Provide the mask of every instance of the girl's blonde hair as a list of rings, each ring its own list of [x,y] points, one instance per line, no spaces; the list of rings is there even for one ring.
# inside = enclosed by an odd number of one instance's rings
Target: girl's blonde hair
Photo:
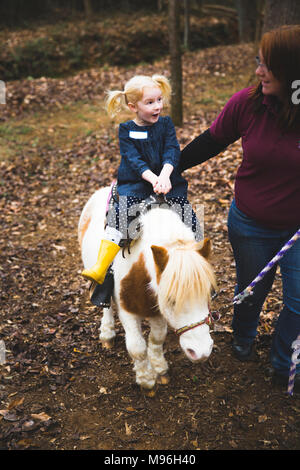
[[[124,91],[117,90],[108,92],[108,96],[106,102],[106,108],[109,115],[113,117],[124,108],[126,109],[128,103],[132,103],[135,104],[143,98],[143,89],[148,86],[149,87],[157,86],[161,90],[164,101],[168,103],[171,93],[171,86],[169,80],[161,75],[155,74],[151,76],[138,75],[133,77],[125,84]]]

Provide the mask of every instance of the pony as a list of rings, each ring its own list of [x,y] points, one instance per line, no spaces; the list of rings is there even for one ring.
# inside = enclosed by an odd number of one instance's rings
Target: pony
[[[144,390],[153,391],[156,383],[165,384],[169,382],[168,365],[164,355],[163,347],[168,327],[177,333],[182,350],[191,362],[203,361],[209,357],[213,348],[213,341],[210,334],[211,317],[209,311],[211,292],[215,288],[216,282],[212,266],[208,260],[211,249],[211,243],[209,239],[196,243],[191,229],[184,224],[178,214],[173,209],[157,207],[152,209],[141,216],[141,235],[124,254],[121,249],[113,262],[114,282],[113,299],[122,325],[125,331],[126,348],[133,362],[137,384]],[[104,232],[105,217],[110,188],[106,187],[98,190],[92,195],[85,205],[80,216],[78,227],[78,235],[84,267],[90,267],[95,263],[101,238]],[[113,308],[104,308],[100,328],[100,340],[104,348],[112,347],[115,334]],[[142,319],[149,322],[150,330],[147,343],[142,331]]]

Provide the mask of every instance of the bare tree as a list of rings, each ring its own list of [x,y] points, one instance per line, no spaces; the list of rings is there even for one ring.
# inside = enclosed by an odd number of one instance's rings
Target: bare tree
[[[261,38],[263,26],[264,18],[264,12],[265,0],[256,0],[257,4],[256,7],[257,14],[256,19],[256,23],[255,42],[255,47],[257,50],[257,46],[259,43]]]
[[[182,75],[182,68],[180,36],[180,21],[179,0],[169,0],[169,9],[168,13],[169,19],[169,47],[170,55],[171,77],[173,91],[171,99],[171,113],[172,119],[175,125],[180,126],[182,125]]]
[[[238,16],[239,34],[240,42],[251,42],[255,40],[256,25],[257,17],[257,0],[251,0],[253,1],[245,0],[236,0],[236,4]]]
[[[163,8],[163,0],[158,0],[157,3],[157,7],[159,12],[161,12]]]
[[[190,27],[190,0],[184,0],[184,38],[183,45],[184,43],[184,48],[188,50],[189,49],[189,45]]]
[[[89,21],[92,17],[93,12],[91,0],[83,0],[84,8],[86,17]]]
[[[265,15],[264,20],[263,33],[282,25],[295,24],[300,24],[300,4],[299,0],[266,0],[265,5]]]

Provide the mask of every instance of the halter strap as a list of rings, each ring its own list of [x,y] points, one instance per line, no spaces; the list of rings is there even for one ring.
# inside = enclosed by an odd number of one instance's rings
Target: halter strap
[[[183,327],[176,330],[175,329],[175,333],[179,336],[188,331],[204,324],[206,324],[209,326],[210,326],[216,321],[220,318],[220,315],[216,313],[212,314],[209,312],[208,316],[203,320],[189,325]]]

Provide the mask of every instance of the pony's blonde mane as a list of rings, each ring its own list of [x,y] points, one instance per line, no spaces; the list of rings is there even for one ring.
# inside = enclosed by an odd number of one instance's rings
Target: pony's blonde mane
[[[175,313],[180,311],[184,303],[188,301],[192,303],[201,299],[205,302],[209,302],[211,295],[212,288],[215,288],[216,284],[215,278],[211,264],[200,253],[203,243],[201,242],[195,242],[194,235],[191,229],[184,224],[178,214],[172,210],[164,208],[156,208],[151,210],[142,217],[143,235],[143,240],[146,245],[155,245],[165,247],[168,251],[168,262],[161,274],[157,292],[161,308],[170,304]]]
[[[212,289],[216,287],[216,281],[211,264],[198,252],[199,244],[179,240],[178,244],[173,247],[168,251],[169,259],[167,264],[162,274],[158,287],[158,295],[160,302],[163,306],[170,305],[175,309],[175,313],[181,310],[183,305],[187,300],[192,303],[201,299],[205,302],[209,303]]]

